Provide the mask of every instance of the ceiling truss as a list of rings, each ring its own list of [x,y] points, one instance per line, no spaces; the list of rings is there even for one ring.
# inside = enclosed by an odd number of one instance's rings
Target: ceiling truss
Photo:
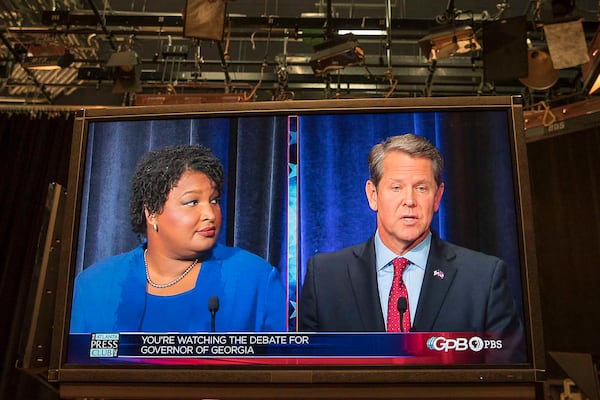
[[[418,45],[418,40],[440,25],[436,20],[396,18],[327,18],[323,16],[314,16],[293,18],[272,16],[257,17],[229,14],[225,26],[225,39],[221,42],[184,38],[182,13],[165,13],[130,11],[114,11],[106,7],[82,9],[80,1],[64,1],[57,9],[56,1],[44,0],[22,2],[28,4],[19,6],[17,0],[9,0],[2,12],[0,67],[0,103],[65,103],[67,98],[79,91],[111,91],[114,83],[112,77],[103,73],[107,61],[115,51],[125,48],[134,49],[140,56],[142,94],[238,94],[238,101],[299,99],[345,97],[396,97],[498,95],[522,95],[531,103],[579,96],[580,68],[561,69],[559,82],[551,90],[532,91],[517,81],[499,84],[484,81],[481,52],[440,60],[436,63],[428,62]],[[324,29],[368,29],[384,32],[376,35],[357,37],[366,54],[363,64],[351,66],[317,77],[309,64],[314,45],[322,40]],[[30,44],[55,43],[65,46],[74,56],[74,61],[69,67],[52,71],[31,71],[19,61]],[[544,41],[539,30],[532,29],[528,37],[534,43]],[[592,37],[597,24],[584,22],[585,35]],[[81,70],[86,70],[92,75],[82,76]],[[122,99],[132,105],[132,98]]]

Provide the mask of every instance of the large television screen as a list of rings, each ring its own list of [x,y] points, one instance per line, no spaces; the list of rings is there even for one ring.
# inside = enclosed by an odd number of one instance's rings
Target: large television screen
[[[478,98],[361,99],[121,108],[82,110],[75,125],[64,221],[50,379],[82,396],[109,383],[201,384],[316,383],[322,384],[435,382],[439,383],[534,382],[543,368],[537,307],[536,271],[521,104],[519,97],[486,97]],[[376,145],[397,136],[432,145],[444,160],[438,177],[429,157],[394,149],[383,155],[378,179],[368,164],[369,152]],[[186,150],[199,146],[222,164],[222,176],[188,164]],[[394,280],[390,254],[404,255],[409,260],[402,284]],[[211,243],[191,256],[180,249],[188,245],[186,234]],[[390,299],[397,285],[402,285],[401,300]],[[168,265],[179,268],[172,275],[164,274]]]

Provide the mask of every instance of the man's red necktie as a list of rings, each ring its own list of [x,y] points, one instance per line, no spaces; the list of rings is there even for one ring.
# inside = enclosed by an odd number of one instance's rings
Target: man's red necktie
[[[410,309],[408,305],[408,294],[407,289],[402,277],[403,272],[409,264],[409,262],[406,258],[398,257],[393,260],[392,263],[394,267],[394,273],[392,286],[390,292],[388,303],[387,332],[409,332],[411,327],[410,316]],[[406,299],[406,310],[403,315],[402,322],[400,320],[400,313],[398,309],[398,299],[402,297]]]

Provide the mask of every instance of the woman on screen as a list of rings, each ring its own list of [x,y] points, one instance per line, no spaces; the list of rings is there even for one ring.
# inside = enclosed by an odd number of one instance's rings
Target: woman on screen
[[[285,292],[277,269],[261,258],[249,252],[216,243],[222,222],[219,200],[224,184],[223,166],[210,150],[199,145],[169,146],[148,153],[139,161],[132,179],[130,202],[132,231],[146,236],[146,241],[131,251],[105,259],[85,269],[76,277],[71,318],[71,333],[110,332],[251,332],[286,331],[286,305]]]

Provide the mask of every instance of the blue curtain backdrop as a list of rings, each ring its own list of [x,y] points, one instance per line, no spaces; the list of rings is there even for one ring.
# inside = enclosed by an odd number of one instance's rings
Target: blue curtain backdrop
[[[299,117],[298,126],[299,166],[299,233],[298,246],[299,261],[298,284],[301,288],[308,258],[315,253],[332,251],[365,241],[376,231],[376,214],[369,208],[364,189],[368,176],[367,155],[372,146],[390,136],[405,133],[414,133],[426,137],[441,150],[445,160],[444,180],[445,190],[440,209],[431,225],[443,239],[502,258],[509,264],[510,283],[517,302],[521,302],[519,252],[516,227],[517,219],[507,112],[503,111],[452,112],[434,112],[371,114],[311,115]]]
[[[222,162],[226,172],[226,184],[221,204],[224,219],[219,241],[226,244],[241,247],[261,256],[280,269],[284,278],[287,273],[286,269],[287,179],[287,117],[257,117],[249,119],[211,118],[175,120],[161,119],[146,121],[90,122],[87,144],[85,175],[79,236],[78,271],[105,257],[127,251],[138,245],[141,239],[131,232],[128,202],[131,175],[139,158],[150,150],[174,144],[201,144],[209,147]]]

